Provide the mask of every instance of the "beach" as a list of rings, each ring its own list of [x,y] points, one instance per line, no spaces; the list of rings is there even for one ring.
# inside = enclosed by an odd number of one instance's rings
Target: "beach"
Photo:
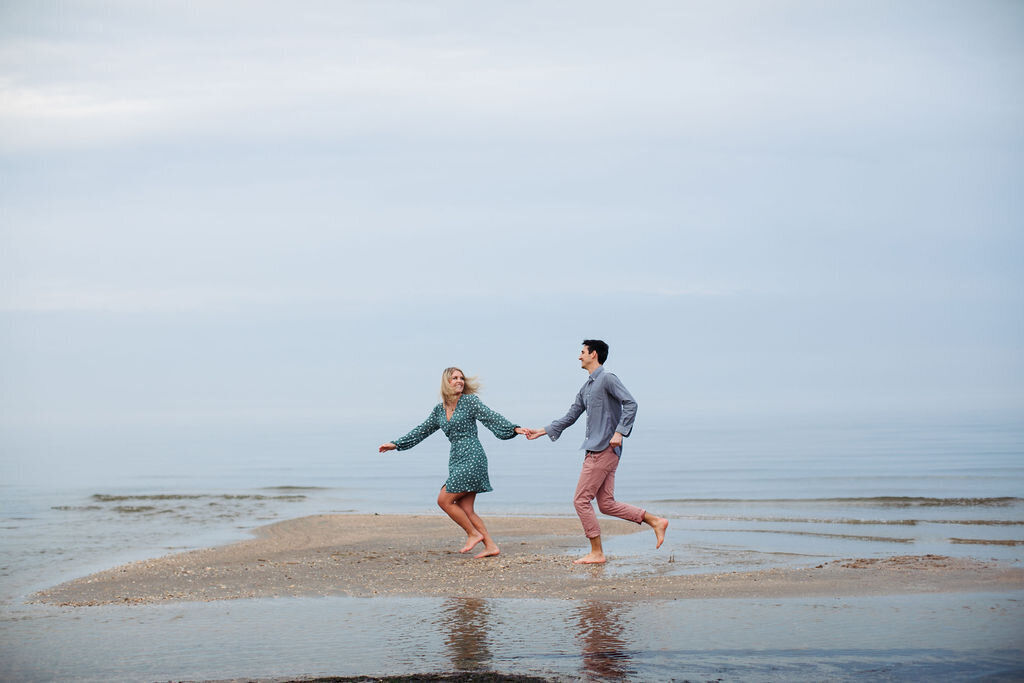
[[[371,444],[348,459],[326,455],[340,436],[255,433],[217,454],[192,452],[184,439],[173,467],[114,457],[74,470],[47,472],[6,489],[0,555],[0,681],[298,680],[328,677],[497,672],[557,681],[681,681],[959,680],[989,676],[1011,680],[1024,674],[1024,510],[1019,429],[995,425],[752,425],[731,423],[713,431],[689,430],[680,448],[664,449],[672,432],[653,423],[635,437],[621,467],[616,496],[668,518],[671,526],[660,550],[650,528],[600,516],[608,564],[584,567],[572,564],[588,547],[569,499],[580,466],[571,444],[556,452],[521,440],[488,445],[495,491],[479,498],[478,507],[501,549],[500,557],[480,560],[459,552],[465,536],[434,504],[448,444],[431,439],[398,460],[377,456]]]
[[[488,673],[560,683],[1024,681],[1024,201],[1024,2],[553,2],[170,2],[1,0],[0,14],[0,683],[205,681],[476,680]],[[458,552],[483,519],[488,559]],[[602,557],[585,500],[595,500],[606,564],[575,565]]]
[[[448,520],[438,516],[400,515],[319,515],[285,521],[257,529],[253,540],[128,563],[35,593],[33,601],[63,606],[84,606],[312,596],[579,599],[601,601],[856,596],[950,592],[990,592],[1024,590],[1024,569],[976,559],[932,555],[842,559],[806,567],[740,572],[685,574],[673,573],[675,562],[667,551],[643,566],[631,562],[627,571],[616,571],[614,555],[606,565],[573,565],[572,560],[581,540],[577,521],[570,519],[501,517],[490,521],[491,531],[505,546],[500,557],[478,559],[454,551],[458,540]],[[604,520],[604,532],[611,536],[645,532],[636,525],[616,520]]]

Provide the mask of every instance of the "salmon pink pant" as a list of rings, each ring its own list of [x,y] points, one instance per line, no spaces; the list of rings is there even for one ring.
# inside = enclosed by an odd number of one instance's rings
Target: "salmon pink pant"
[[[601,535],[600,527],[591,501],[596,497],[599,509],[601,513],[641,524],[645,514],[644,510],[628,504],[619,502],[614,499],[614,483],[615,473],[619,463],[619,456],[609,447],[599,453],[587,450],[574,499],[574,506],[588,538],[595,538]]]

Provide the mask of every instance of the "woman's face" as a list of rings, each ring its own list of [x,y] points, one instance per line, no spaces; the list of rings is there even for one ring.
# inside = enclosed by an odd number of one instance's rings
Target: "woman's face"
[[[460,371],[454,371],[449,379],[449,385],[456,395],[461,395],[463,391],[465,383],[465,379],[463,375]]]

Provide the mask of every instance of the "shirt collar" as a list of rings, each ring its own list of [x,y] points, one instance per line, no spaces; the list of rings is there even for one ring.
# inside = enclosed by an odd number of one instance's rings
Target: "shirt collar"
[[[597,369],[593,370],[595,371],[589,374],[589,382],[595,381],[598,376],[604,371],[603,365],[599,365]]]

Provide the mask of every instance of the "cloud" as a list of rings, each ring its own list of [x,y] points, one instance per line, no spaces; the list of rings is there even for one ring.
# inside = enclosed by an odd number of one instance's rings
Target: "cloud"
[[[157,105],[151,100],[135,100],[123,98],[113,99],[103,99],[69,93],[50,93],[37,90],[19,89],[8,84],[0,84],[0,117],[15,119],[48,119],[57,124],[65,124],[76,120],[112,117],[133,117],[156,111]]]
[[[223,310],[240,306],[252,306],[284,299],[281,292],[191,286],[159,289],[134,288],[124,289],[91,285],[75,286],[64,283],[50,283],[29,288],[22,285],[17,293],[6,288],[0,296],[0,310],[8,312],[93,312],[116,313],[165,312],[205,312]]]
[[[202,3],[185,14],[157,4],[142,12],[126,4],[82,6],[62,23],[36,16],[0,48],[0,72],[6,76],[0,94],[0,145],[7,149],[193,138],[341,140],[367,135],[578,138],[650,135],[760,144],[782,134],[787,141],[844,134],[852,144],[951,132],[968,116],[984,116],[988,125],[1009,125],[1024,103],[1011,84],[1021,73],[1019,52],[997,39],[988,57],[972,51],[962,38],[939,45],[932,33],[962,19],[938,14],[919,28],[881,30],[867,13],[842,6],[827,14],[797,5],[774,12],[667,3],[625,16],[615,3],[533,7],[539,14],[465,6],[465,13],[398,3],[371,4],[340,3],[283,10],[272,4],[253,4],[242,17],[235,6]],[[987,39],[982,22],[967,23],[962,32]]]
[[[186,284],[159,287],[135,283],[129,286],[100,285],[95,283],[47,282],[20,282],[4,287],[0,293],[0,313],[60,313],[83,312],[124,314],[145,313],[204,313],[302,310],[313,311],[374,311],[386,307],[416,306],[440,298],[453,305],[498,301],[527,301],[536,297],[551,299],[568,299],[574,296],[630,296],[664,298],[713,298],[737,296],[744,293],[738,288],[689,285],[666,278],[651,280],[643,278],[631,283],[599,282],[584,287],[572,274],[551,276],[540,279],[524,277],[521,271],[514,270],[494,277],[469,278],[473,285],[459,289],[434,278],[389,278],[366,287],[352,286],[341,281],[314,286],[293,281],[280,283],[258,282],[223,284]]]
[[[133,99],[121,96],[104,98],[99,93],[75,92],[73,88],[40,89],[19,88],[7,83],[0,83],[0,149],[14,150],[30,148],[115,142],[152,133],[155,127],[147,124],[160,109],[159,103],[150,99]]]

